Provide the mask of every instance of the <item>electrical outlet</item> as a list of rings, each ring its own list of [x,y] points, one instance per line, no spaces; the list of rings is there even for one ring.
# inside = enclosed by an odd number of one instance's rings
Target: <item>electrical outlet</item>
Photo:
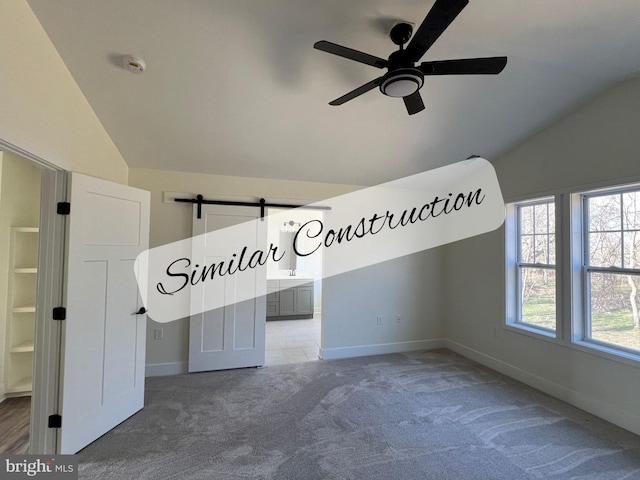
[[[154,331],[154,340],[162,340],[163,338],[163,329],[161,328],[155,328]]]
[[[381,315],[378,315],[377,318],[377,325],[382,325],[383,323],[383,319]]]

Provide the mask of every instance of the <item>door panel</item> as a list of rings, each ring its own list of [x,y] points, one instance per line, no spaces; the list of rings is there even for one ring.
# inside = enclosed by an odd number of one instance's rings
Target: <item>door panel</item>
[[[258,267],[251,271],[253,298],[239,302],[234,300],[239,287],[236,276],[228,275],[214,282],[207,282],[193,295],[201,295],[206,298],[218,296],[226,306],[191,316],[190,321],[189,350],[189,372],[260,366],[264,364],[265,357],[266,285],[266,267]],[[266,242],[266,222],[260,222],[257,208],[203,205],[201,219],[197,218],[194,206],[193,229],[194,236],[245,223],[248,228],[243,228],[236,239],[232,234],[224,234],[224,239],[214,244],[205,244],[201,257],[192,259],[194,264],[207,265],[222,262],[228,263],[238,252],[242,246],[248,246],[250,251],[261,248]],[[192,302],[202,302],[202,298],[192,298]]]
[[[58,435],[58,452],[65,454],[75,453],[142,408],[144,401],[144,376],[146,329],[146,315],[133,315],[142,305],[138,292],[133,263],[140,253],[148,248],[149,222],[149,192],[79,174],[73,173],[70,178],[70,194],[71,212],[67,222],[66,318],[62,326],[63,331],[60,410],[62,425]]]

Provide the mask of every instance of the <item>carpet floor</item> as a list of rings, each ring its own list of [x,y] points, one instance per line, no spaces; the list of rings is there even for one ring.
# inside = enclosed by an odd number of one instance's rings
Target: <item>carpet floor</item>
[[[445,350],[304,363],[146,379],[146,408],[78,453],[80,478],[101,479],[330,480],[505,479],[640,480],[640,437]]]

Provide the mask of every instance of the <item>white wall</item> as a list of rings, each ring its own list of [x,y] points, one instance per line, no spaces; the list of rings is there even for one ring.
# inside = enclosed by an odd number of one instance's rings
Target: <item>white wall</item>
[[[504,263],[503,252],[504,232],[502,228],[495,232],[445,246],[446,284],[445,297],[446,333],[450,346],[459,352],[640,434],[640,366],[632,366],[502,328],[504,321]],[[640,179],[640,136],[638,132],[640,113],[640,80],[636,79],[617,86],[527,141],[494,162],[505,200],[532,197],[547,193],[578,190],[584,186]]]
[[[67,170],[80,172],[121,183],[127,183],[128,167],[95,114],[25,0],[2,0],[0,19],[0,139]]]

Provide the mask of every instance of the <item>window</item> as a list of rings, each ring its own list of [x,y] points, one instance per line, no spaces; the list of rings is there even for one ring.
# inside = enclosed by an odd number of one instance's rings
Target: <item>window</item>
[[[555,202],[553,198],[511,204],[507,221],[510,240],[507,245],[508,271],[508,278],[511,300],[508,304],[510,324],[548,333],[554,332],[556,328],[556,246],[555,223]]]
[[[506,240],[506,325],[523,333],[616,360],[637,365],[640,361],[640,184],[579,192],[562,192],[552,196],[508,204],[505,226]]]
[[[589,341],[637,353],[640,349],[640,318],[639,314],[640,302],[639,288],[640,284],[640,189],[620,191],[608,191],[582,195],[583,212],[584,276],[584,314],[583,340]]]

